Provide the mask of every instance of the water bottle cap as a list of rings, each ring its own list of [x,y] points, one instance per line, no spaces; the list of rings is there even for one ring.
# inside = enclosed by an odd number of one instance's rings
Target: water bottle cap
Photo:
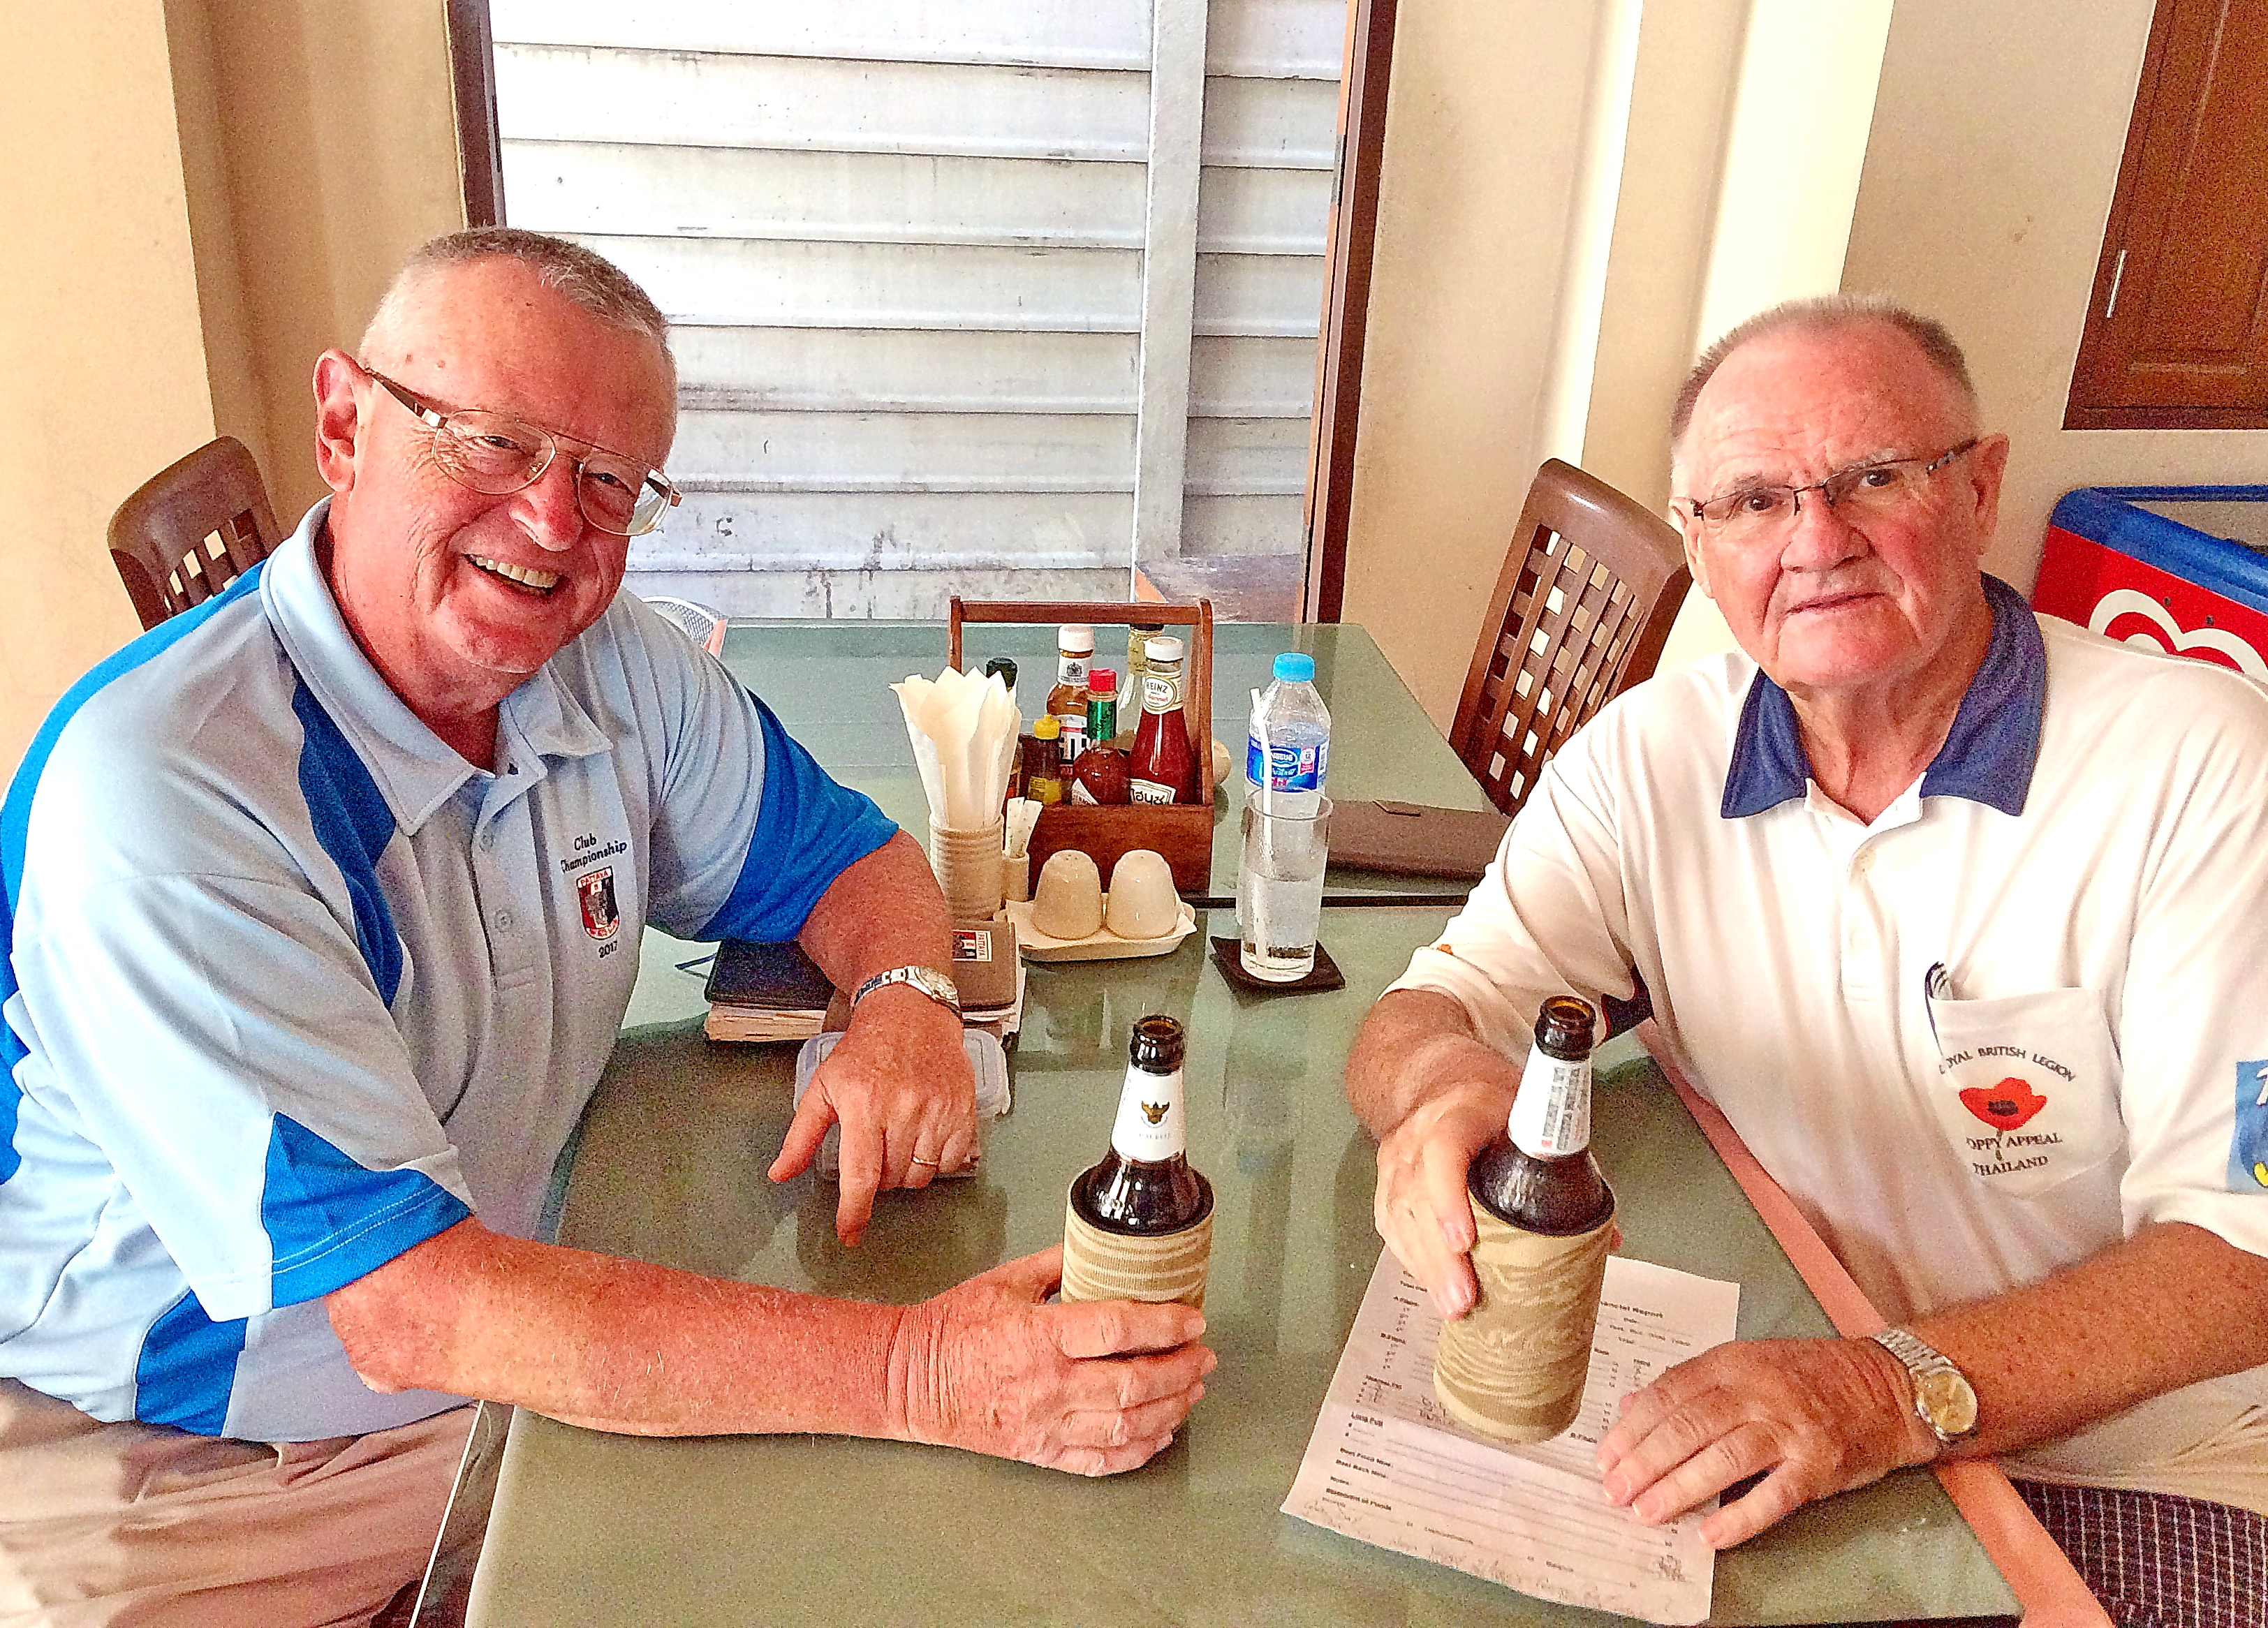
[[[1284,653],[1276,656],[1273,665],[1273,676],[1276,679],[1289,682],[1311,682],[1315,672],[1313,656],[1300,653]]]

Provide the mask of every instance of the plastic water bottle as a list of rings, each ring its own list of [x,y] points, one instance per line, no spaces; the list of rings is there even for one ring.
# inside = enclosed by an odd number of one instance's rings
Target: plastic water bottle
[[[1245,768],[1248,805],[1263,812],[1313,816],[1322,801],[1328,763],[1329,713],[1313,684],[1314,661],[1310,656],[1288,651],[1275,657],[1272,681],[1260,695],[1250,719]],[[1251,925],[1255,879],[1248,865],[1241,866],[1236,895],[1236,913],[1241,940]],[[1258,884],[1271,894],[1271,920],[1282,917],[1285,889],[1263,883]],[[1303,904],[1307,889],[1298,889]]]
[[[1272,681],[1262,693],[1250,722],[1246,761],[1248,801],[1267,812],[1306,816],[1313,813],[1323,796],[1329,752],[1329,713],[1313,683],[1314,664],[1311,656],[1286,652],[1275,657]]]

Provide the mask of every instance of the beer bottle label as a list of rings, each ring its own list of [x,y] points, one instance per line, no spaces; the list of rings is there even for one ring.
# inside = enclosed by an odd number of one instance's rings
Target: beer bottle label
[[[1156,1164],[1186,1153],[1182,1071],[1160,1074],[1129,1067],[1112,1136],[1112,1148],[1126,1161]]]
[[[1591,1065],[1589,1060],[1570,1062],[1552,1058],[1540,1049],[1530,1052],[1509,1119],[1508,1131],[1514,1145],[1532,1157],[1561,1157],[1585,1150],[1590,1140]]]

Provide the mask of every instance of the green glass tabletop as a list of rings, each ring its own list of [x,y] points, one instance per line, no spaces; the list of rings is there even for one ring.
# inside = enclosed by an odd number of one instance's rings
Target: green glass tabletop
[[[1623,1620],[1546,1603],[1454,1571],[1368,1546],[1279,1514],[1380,1246],[1370,1221],[1373,1154],[1339,1089],[1345,1053],[1368,1003],[1445,919],[1438,907],[1328,912],[1322,941],[1348,978],[1337,994],[1253,998],[1226,984],[1197,935],[1158,958],[1031,968],[1027,1026],[1012,1054],[1014,1110],[988,1125],[980,1175],[883,1198],[862,1246],[846,1251],[833,1236],[834,1187],[808,1176],[776,1188],[762,1175],[788,1120],[793,1047],[721,1046],[701,1038],[697,981],[675,969],[685,947],[651,941],[638,1008],[588,1112],[566,1194],[562,1242],[716,1274],[850,1297],[908,1302],[1060,1238],[1065,1184],[1106,1143],[1133,1019],[1166,1010],[1187,1023],[1189,1147],[1219,1194],[1206,1336],[1221,1364],[1179,1441],[1141,1470],[1097,1482],[955,1452],[844,1439],[792,1437],[654,1441],[601,1435],[523,1413],[514,1422],[468,1618],[474,1624],[787,1622],[1074,1624],[1598,1624]],[[2013,1613],[2014,1600],[1932,1478],[1907,1472],[1809,1508],[1717,1562],[1713,1622],[1741,1624],[1852,1622]],[[1676,1099],[1634,1046],[1603,1053],[1594,1136],[1621,1201],[1627,1253],[1741,1284],[1740,1334],[1825,1335],[1829,1323]]]
[[[1366,632],[1354,625],[1216,624],[1211,734],[1229,747],[1238,766],[1218,796],[1211,893],[1218,898],[1233,897],[1238,863],[1238,810],[1242,805],[1241,759],[1255,690],[1267,685],[1274,655],[1295,649],[1314,656],[1317,686],[1334,716],[1328,788],[1336,799],[1387,798],[1458,809],[1485,809],[1487,799]],[[887,686],[914,673],[934,677],[946,660],[946,632],[941,623],[839,622],[741,622],[730,628],[724,654],[727,665],[771,707],[787,728],[835,777],[873,797],[890,817],[919,836],[925,829],[927,811],[899,704]],[[985,625],[965,629],[964,659],[975,666],[998,654],[1017,660],[1022,710],[1034,715],[1054,678],[1053,627]],[[1410,896],[1462,898],[1469,884],[1334,869],[1327,878],[1327,896],[1341,900]],[[1097,665],[1123,666],[1120,629],[1098,627]]]

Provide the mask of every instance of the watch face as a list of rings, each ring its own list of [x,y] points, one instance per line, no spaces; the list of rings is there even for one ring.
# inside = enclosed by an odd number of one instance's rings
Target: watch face
[[[1977,1414],[1977,1398],[1967,1380],[1956,1373],[1939,1373],[1917,1377],[1917,1400],[1925,1416],[1935,1429],[1948,1436],[1957,1437],[1975,1430]]]

